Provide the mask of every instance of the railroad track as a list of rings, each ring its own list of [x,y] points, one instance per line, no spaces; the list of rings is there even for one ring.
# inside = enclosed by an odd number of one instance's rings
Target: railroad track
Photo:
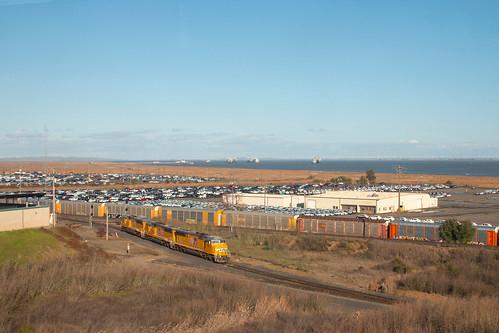
[[[232,270],[248,273],[268,283],[304,290],[328,294],[334,296],[363,301],[373,303],[389,305],[409,301],[410,299],[392,295],[372,292],[335,285],[327,284],[301,277],[275,271],[234,262],[230,262],[222,267],[226,267]],[[84,224],[88,224],[88,218],[84,216],[79,217],[62,215],[60,219]],[[93,223],[102,226],[105,224],[102,218],[94,218]],[[119,227],[112,223],[110,218],[110,229],[120,231]],[[220,265],[211,263],[214,267]]]
[[[325,293],[336,296],[370,302],[390,305],[393,304],[409,301],[410,299],[396,296],[360,290],[334,285],[326,284],[295,276],[284,274],[277,272],[237,263],[229,263],[228,266],[234,269],[251,273],[263,277],[263,278],[278,281],[280,285],[284,285],[299,289]]]

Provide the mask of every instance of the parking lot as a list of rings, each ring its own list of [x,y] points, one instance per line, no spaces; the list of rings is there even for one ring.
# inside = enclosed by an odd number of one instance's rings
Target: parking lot
[[[338,183],[324,183],[251,185],[247,186],[234,184],[215,186],[202,183],[215,181],[217,179],[190,176],[116,173],[97,173],[93,174],[71,173],[69,174],[54,174],[56,187],[67,185],[83,186],[79,189],[56,190],[56,198],[62,200],[94,202],[98,203],[115,202],[155,206],[165,206],[203,209],[208,208],[226,208],[221,199],[223,194],[240,192],[257,194],[308,195],[320,194],[328,190],[349,190],[387,192],[426,192],[439,199],[439,208],[418,212],[407,212],[390,216],[370,216],[367,218],[378,219],[404,218],[429,222],[441,221],[451,217],[470,220],[477,223],[488,223],[499,226],[499,189],[495,188],[490,189],[466,187],[455,187],[450,184],[419,184],[407,185],[379,184],[372,186],[360,186]],[[51,185],[53,176],[39,171],[26,172],[19,171],[0,174],[0,186],[9,186],[13,188],[33,186]],[[238,209],[295,215],[326,216],[337,216],[348,215],[345,211],[330,209],[313,209],[282,207],[245,206],[247,207],[229,207],[233,209]],[[147,188],[140,189],[125,185],[142,184]],[[182,183],[199,183],[197,186],[181,186]],[[161,187],[160,184],[173,184],[173,187]],[[83,187],[90,184],[96,187],[88,189]],[[48,191],[47,198],[52,195]]]
[[[482,189],[477,189],[466,187],[457,187],[447,191],[450,196],[439,199],[439,207],[437,208],[421,212],[404,213],[408,218],[417,217],[431,218],[436,220],[441,219],[456,218],[460,220],[469,220],[477,224],[488,223],[494,225],[499,225],[499,194],[478,195],[475,193],[485,191]]]
[[[51,186],[53,181],[59,186],[74,185],[88,185],[101,186],[123,184],[133,185],[138,184],[180,183],[199,183],[216,181],[217,179],[212,177],[208,178],[191,176],[175,175],[140,174],[118,173],[91,173],[87,174],[83,173],[62,173],[50,174],[39,171],[34,171],[30,172],[24,171],[13,172],[0,174],[0,186],[11,187],[24,187],[47,186]]]

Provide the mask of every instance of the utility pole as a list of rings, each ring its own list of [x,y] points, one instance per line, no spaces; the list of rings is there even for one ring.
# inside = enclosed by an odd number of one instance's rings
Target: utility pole
[[[108,209],[106,205],[105,209],[106,217],[106,242],[109,238],[109,218]]]
[[[53,226],[55,229],[56,221],[56,210],[55,193],[55,175],[53,172],[52,185],[52,204],[53,222]]]
[[[268,211],[267,210],[267,195],[266,197],[267,191],[267,187],[265,184],[264,189],[264,212]]]
[[[48,185],[46,181],[46,178],[48,174],[48,169],[47,140],[47,135],[48,130],[46,125],[45,123],[43,130],[43,172],[43,177],[45,177],[43,183],[43,187],[42,189],[44,193],[46,190],[46,186]]]
[[[92,228],[93,220],[93,205],[91,205],[89,217],[89,227]]]
[[[400,216],[401,209],[400,211],[401,205],[401,181],[400,176],[404,171],[407,168],[405,168],[400,165],[399,165],[395,167],[395,170],[397,174],[398,186],[398,204],[397,211],[399,214]]]

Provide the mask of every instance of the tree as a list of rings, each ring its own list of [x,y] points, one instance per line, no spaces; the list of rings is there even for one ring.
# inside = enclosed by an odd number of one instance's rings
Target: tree
[[[469,242],[473,238],[475,230],[472,225],[471,221],[463,221],[461,222],[455,219],[447,219],[440,227],[439,232],[441,238],[447,242],[454,243],[459,243],[463,244]]]
[[[369,184],[375,184],[376,180],[376,176],[374,170],[370,169],[366,171],[366,177]]]
[[[448,180],[445,182],[445,186],[446,185],[450,187],[454,187],[454,183],[450,180]]]
[[[361,176],[357,182],[360,185],[366,185],[368,184],[368,180],[366,176]]]

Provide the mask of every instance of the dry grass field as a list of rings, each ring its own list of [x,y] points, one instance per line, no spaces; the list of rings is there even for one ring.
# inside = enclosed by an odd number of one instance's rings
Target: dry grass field
[[[368,242],[361,246],[345,239],[331,248],[331,240],[305,239],[281,242],[273,236],[249,235],[242,243],[251,243],[277,257],[290,250],[322,256],[324,264],[339,257],[349,258],[354,264],[358,259],[374,264],[368,269],[390,278],[394,292],[401,292],[415,297],[416,301],[375,310],[346,313],[329,307],[321,297],[301,293],[219,273],[151,264],[137,256],[131,259],[123,256],[112,255],[90,245],[67,228],[58,228],[54,231],[46,231],[54,236],[65,250],[47,253],[42,260],[27,262],[6,261],[0,268],[0,332],[305,332],[496,332],[499,325],[499,287],[497,283],[499,268],[499,252],[476,248],[441,248],[404,243]],[[241,243],[238,256],[243,257],[245,249]],[[315,274],[315,268],[311,265],[309,274]]]
[[[482,296],[499,296],[499,250],[494,248],[470,246],[460,247],[433,245],[417,242],[356,239],[265,231],[238,228],[232,231],[204,226],[200,231],[223,236],[226,240],[232,253],[240,260],[251,262],[258,262],[269,267],[319,279],[324,282],[336,283],[373,291],[379,288],[381,283],[388,288],[388,292],[404,294],[408,291],[418,291],[432,294],[449,295],[461,297]]]
[[[59,173],[128,173],[186,175],[204,177],[214,177],[222,180],[216,184],[235,183],[239,184],[284,183],[302,183],[314,181],[328,181],[339,176],[347,176],[353,179],[357,179],[364,174],[356,172],[328,172],[304,170],[262,170],[235,168],[219,168],[188,166],[147,165],[138,163],[84,162],[27,162],[0,162],[0,172],[10,172],[20,170],[29,171],[52,170]],[[459,186],[490,187],[499,187],[499,177],[448,176],[436,175],[424,175],[402,174],[400,178],[400,183],[408,184],[431,183],[444,183],[449,180]],[[379,173],[377,177],[377,182],[395,183],[399,182],[397,175]],[[157,184],[153,186],[164,186],[164,184]]]

